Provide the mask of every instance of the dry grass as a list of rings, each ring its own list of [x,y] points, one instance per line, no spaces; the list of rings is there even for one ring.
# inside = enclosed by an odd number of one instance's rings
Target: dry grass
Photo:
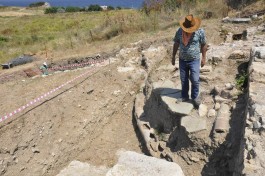
[[[0,17],[0,47],[0,64],[12,58],[25,53],[33,53],[40,57],[57,58],[65,58],[74,55],[85,55],[88,53],[95,53],[107,51],[108,47],[113,48],[139,40],[146,36],[153,37],[158,33],[166,34],[166,31],[171,31],[171,33],[167,33],[166,37],[174,36],[178,23],[179,19],[191,12],[198,16],[202,16],[205,10],[210,9],[215,11],[215,17],[222,16],[221,12],[224,7],[220,1],[214,0],[210,2],[199,2],[195,5],[189,7],[185,6],[173,12],[161,12],[153,11],[148,15],[140,11],[134,10],[127,10],[100,12],[80,13],[68,13],[62,14],[44,15],[42,10],[36,9],[16,8],[0,9],[0,11],[12,11],[16,13],[30,13],[36,15],[27,16]],[[211,25],[209,30],[206,31],[209,37],[208,41],[212,41],[216,43],[220,42],[215,32],[207,32],[210,30],[217,31],[219,26],[215,24],[215,20],[210,21]]]

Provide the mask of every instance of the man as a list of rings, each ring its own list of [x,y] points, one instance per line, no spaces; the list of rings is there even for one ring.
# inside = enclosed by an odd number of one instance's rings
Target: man
[[[48,75],[48,66],[46,62],[44,62],[42,66],[40,68],[41,72],[42,70],[43,75]]]
[[[187,16],[183,19],[179,21],[180,27],[177,31],[174,40],[173,52],[172,61],[172,65],[175,65],[175,58],[178,48],[180,49],[179,54],[179,62],[180,76],[182,87],[182,92],[181,90],[182,97],[182,101],[189,101],[189,78],[191,82],[191,97],[195,108],[198,108],[200,104],[199,89],[199,84],[200,64],[202,68],[206,61],[206,54],[207,48],[206,43],[205,34],[204,30],[199,28],[201,23],[201,19],[194,17],[192,14]],[[202,52],[202,58],[200,63],[200,52]]]

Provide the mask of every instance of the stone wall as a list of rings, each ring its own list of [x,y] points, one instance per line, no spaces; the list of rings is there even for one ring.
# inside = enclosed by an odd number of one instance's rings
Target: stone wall
[[[244,141],[242,147],[242,151],[244,157],[240,157],[244,160],[244,165],[243,174],[248,175],[264,175],[265,167],[265,106],[265,77],[264,79],[265,73],[265,46],[260,46],[258,47],[253,47],[251,51],[251,55],[248,73],[249,79],[249,89],[248,112],[246,116],[246,121],[245,136]]]

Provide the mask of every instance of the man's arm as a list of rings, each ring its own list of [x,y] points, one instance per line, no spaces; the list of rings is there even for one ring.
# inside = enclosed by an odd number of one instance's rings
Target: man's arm
[[[177,51],[179,47],[179,43],[175,42],[174,43],[173,48],[172,61],[171,61],[173,66],[174,64],[175,66],[175,58]]]
[[[202,44],[201,47],[202,54],[201,67],[203,67],[206,63],[206,59],[207,45],[206,44]]]

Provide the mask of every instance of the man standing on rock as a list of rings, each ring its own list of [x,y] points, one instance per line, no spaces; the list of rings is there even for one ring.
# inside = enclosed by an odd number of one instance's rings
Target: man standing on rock
[[[198,108],[200,104],[199,89],[199,84],[200,64],[202,68],[206,61],[206,54],[207,48],[206,44],[205,33],[203,29],[199,28],[201,23],[201,19],[194,17],[192,14],[187,16],[183,19],[179,21],[180,27],[177,31],[174,40],[173,52],[172,61],[172,65],[175,65],[175,58],[178,48],[180,48],[179,55],[179,62],[180,76],[182,87],[182,101],[189,101],[189,78],[191,82],[191,97],[195,108]],[[200,62],[200,52],[202,52],[202,58]]]

